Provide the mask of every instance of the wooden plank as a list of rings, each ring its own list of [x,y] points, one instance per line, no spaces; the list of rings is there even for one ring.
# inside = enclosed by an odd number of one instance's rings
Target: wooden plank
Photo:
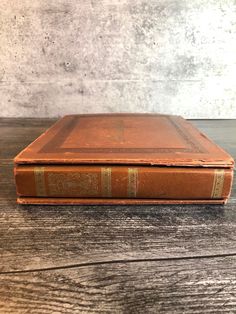
[[[0,130],[1,134],[0,141],[0,159],[13,159],[17,154],[34,140],[40,135],[49,127],[55,122],[55,119],[36,119],[4,118],[0,118]]]
[[[11,203],[15,204],[16,194],[15,184],[14,179],[14,165],[12,160],[0,160],[0,177],[1,175],[0,182],[0,205],[2,204],[6,205],[7,204],[11,204]]]
[[[48,127],[54,122],[58,119],[56,118],[10,118],[0,117],[0,127],[6,127],[10,129],[21,128],[27,128]]]
[[[5,274],[0,274],[0,307],[2,313],[31,313],[35,314],[52,313],[171,313],[179,314],[187,313],[235,313],[236,303],[236,257],[219,257],[210,259],[198,259],[133,262],[129,263],[125,262],[86,265],[78,267],[21,273]]]
[[[234,158],[236,161],[236,142],[235,138],[236,130],[236,120],[189,120],[205,134],[217,144],[230,153]]]

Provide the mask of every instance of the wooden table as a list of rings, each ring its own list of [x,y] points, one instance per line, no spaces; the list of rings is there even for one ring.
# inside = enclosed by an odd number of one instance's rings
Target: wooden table
[[[56,119],[10,119],[0,118],[0,155],[1,163],[0,188],[0,313],[96,313],[236,313],[236,191],[234,183],[232,197],[226,206],[217,205],[131,206],[21,206],[16,204],[12,160],[15,155],[53,123]],[[215,121],[200,120],[192,122],[235,157],[236,157],[236,120],[221,120]]]

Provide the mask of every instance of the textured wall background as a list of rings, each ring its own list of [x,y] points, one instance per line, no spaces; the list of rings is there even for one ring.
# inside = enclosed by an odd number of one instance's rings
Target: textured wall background
[[[113,112],[155,112],[179,114],[189,118],[236,118],[236,0],[0,0],[0,116],[60,116],[67,113]]]

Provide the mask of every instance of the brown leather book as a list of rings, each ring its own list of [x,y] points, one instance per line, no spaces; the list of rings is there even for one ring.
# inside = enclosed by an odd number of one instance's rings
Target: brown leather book
[[[25,204],[143,204],[176,203],[210,203],[214,204],[225,203],[229,197],[232,184],[234,159],[210,140],[189,122],[178,116],[151,114],[88,114],[86,115],[68,115],[61,119],[15,157],[15,177],[18,203]]]

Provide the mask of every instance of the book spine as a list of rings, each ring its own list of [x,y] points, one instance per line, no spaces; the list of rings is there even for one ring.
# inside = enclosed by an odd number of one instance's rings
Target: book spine
[[[40,166],[26,165],[17,165],[15,168],[15,178],[18,196],[31,197],[68,197],[91,198],[117,198],[168,199],[227,199],[230,193],[232,184],[233,170],[229,169],[178,167],[158,167],[152,166],[148,167],[142,166],[138,167],[128,166],[76,166],[72,165],[62,166],[58,165],[56,166],[44,165]]]

